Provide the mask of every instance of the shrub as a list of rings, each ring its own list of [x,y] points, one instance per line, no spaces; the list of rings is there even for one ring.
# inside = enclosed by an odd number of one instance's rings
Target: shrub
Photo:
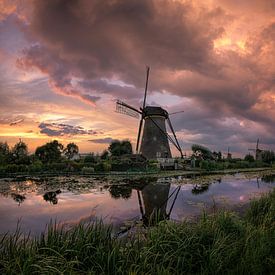
[[[83,167],[81,171],[83,174],[90,174],[95,172],[95,171],[94,167]]]

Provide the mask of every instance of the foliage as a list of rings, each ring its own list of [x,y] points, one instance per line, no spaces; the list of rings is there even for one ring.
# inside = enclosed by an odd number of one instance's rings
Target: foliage
[[[11,156],[13,163],[18,164],[29,164],[28,149],[27,144],[21,140],[19,142],[15,144],[11,151]]]
[[[94,154],[95,153],[91,153],[91,154],[85,156],[84,161],[84,163],[95,163],[96,162],[96,158]]]
[[[94,167],[83,167],[81,171],[83,174],[90,174],[95,172],[95,171]]]
[[[109,152],[106,150],[104,150],[101,155],[101,157],[100,155],[101,159],[105,160],[108,159],[109,155]]]
[[[275,160],[275,153],[272,151],[262,151],[261,153],[262,161],[270,164],[274,162]]]
[[[224,169],[224,166],[222,162],[219,162],[207,160],[202,160],[199,165],[201,169],[204,169],[210,171],[216,170],[220,170]]]
[[[222,159],[222,154],[219,150],[219,152],[214,151],[212,154],[214,159],[218,161],[221,161]]]
[[[107,172],[111,170],[111,163],[108,161],[100,161],[102,162],[98,162],[94,167],[95,171],[98,172]]]
[[[120,185],[111,185],[109,189],[109,191],[111,195],[112,198],[117,199],[121,198],[125,199],[129,199],[131,197],[132,193],[132,186],[127,185],[123,185],[119,184]]]
[[[36,149],[35,154],[38,158],[40,160],[44,163],[49,163],[59,161],[61,158],[61,154],[63,149],[63,145],[56,140],[53,141],[41,146]]]
[[[110,145],[108,149],[111,155],[114,156],[121,156],[125,154],[132,154],[132,146],[130,142],[131,141],[124,140],[122,141],[113,141]]]
[[[245,161],[252,162],[255,160],[253,156],[254,155],[247,154],[244,158]]]
[[[275,225],[275,189],[274,191],[267,195],[263,196],[258,200],[253,200],[250,205],[250,207],[247,212],[246,215],[246,219],[252,224],[256,226],[266,226]]]
[[[43,170],[43,163],[40,161],[38,160],[34,162],[30,165],[29,164],[28,171],[31,172],[39,172]]]
[[[64,152],[65,156],[69,159],[73,159],[77,154],[78,156],[79,150],[78,146],[74,143],[71,143],[67,144],[67,145],[63,152]]]
[[[0,165],[7,164],[8,160],[9,160],[10,152],[9,147],[7,143],[8,142],[0,142]]]
[[[193,144],[191,148],[193,152],[193,156],[196,158],[206,160],[213,159],[213,155],[211,151],[207,147],[197,144]]]
[[[145,231],[137,228],[136,235],[131,235],[127,238],[119,239],[113,237],[112,228],[100,222],[96,222],[89,225],[80,224],[68,230],[61,229],[55,224],[49,226],[47,232],[36,239],[30,239],[21,235],[19,230],[12,235],[7,234],[0,237],[0,270],[1,274],[123,274],[257,274],[273,274],[275,262],[274,254],[275,248],[274,235],[275,226],[274,219],[274,190],[273,193],[257,201],[253,202],[245,218],[240,218],[231,212],[219,212],[211,216],[205,215],[195,223],[186,222],[176,223],[165,221],[160,222],[157,227],[149,228]]]

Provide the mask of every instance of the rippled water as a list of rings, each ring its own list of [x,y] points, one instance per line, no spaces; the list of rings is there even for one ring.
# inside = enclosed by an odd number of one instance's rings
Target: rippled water
[[[126,221],[141,220],[146,224],[154,211],[158,209],[159,217],[180,221],[201,215],[202,209],[209,211],[215,211],[220,208],[233,209],[242,211],[250,199],[274,188],[275,184],[275,179],[274,175],[260,177],[238,174],[234,176],[231,175],[188,179],[182,178],[167,178],[143,181],[126,180],[120,183],[116,183],[85,177],[66,177],[19,179],[0,179],[0,233],[11,232],[15,231],[19,220],[21,230],[27,234],[30,230],[32,235],[36,235],[44,231],[49,221],[55,221],[61,225],[71,226],[80,222],[90,222],[102,218],[105,223],[112,223],[117,231]]]

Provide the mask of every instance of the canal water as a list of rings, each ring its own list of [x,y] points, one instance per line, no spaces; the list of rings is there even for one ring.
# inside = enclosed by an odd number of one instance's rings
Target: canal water
[[[220,209],[228,209],[243,212],[251,199],[269,191],[275,187],[275,175],[264,175],[260,176],[245,174],[234,174],[236,175],[215,176],[187,178],[169,178],[138,180],[126,180],[119,182],[113,182],[106,180],[80,176],[70,177],[32,178],[0,179],[0,235],[8,232],[13,233],[18,226],[23,233],[34,235],[38,235],[44,231],[49,223],[54,222],[61,226],[70,227],[79,223],[88,223],[101,219],[104,223],[113,225],[114,230],[118,232],[131,222],[141,221],[145,226],[149,224],[153,215],[157,211],[159,219],[167,219],[178,221],[193,219],[201,215],[203,211],[214,212]]]

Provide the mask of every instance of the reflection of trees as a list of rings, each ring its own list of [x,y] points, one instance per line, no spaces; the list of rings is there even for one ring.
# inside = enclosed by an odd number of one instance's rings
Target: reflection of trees
[[[111,195],[112,198],[117,199],[121,198],[125,199],[129,199],[131,197],[132,193],[132,187],[128,185],[111,185],[109,189],[109,191]]]
[[[209,189],[209,185],[211,184],[201,184],[203,185],[196,184],[191,191],[193,195],[194,194],[195,195],[200,194],[207,191]]]
[[[261,181],[265,182],[266,183],[273,183],[275,180],[275,174],[270,174],[268,175],[263,175],[261,179]]]
[[[58,200],[57,195],[61,193],[61,190],[59,189],[55,191],[50,191],[45,193],[43,196],[44,200],[47,201],[48,201],[53,204],[57,204],[58,202]]]
[[[22,195],[15,193],[11,193],[11,196],[14,200],[15,201],[20,205],[26,198],[24,195]]]

